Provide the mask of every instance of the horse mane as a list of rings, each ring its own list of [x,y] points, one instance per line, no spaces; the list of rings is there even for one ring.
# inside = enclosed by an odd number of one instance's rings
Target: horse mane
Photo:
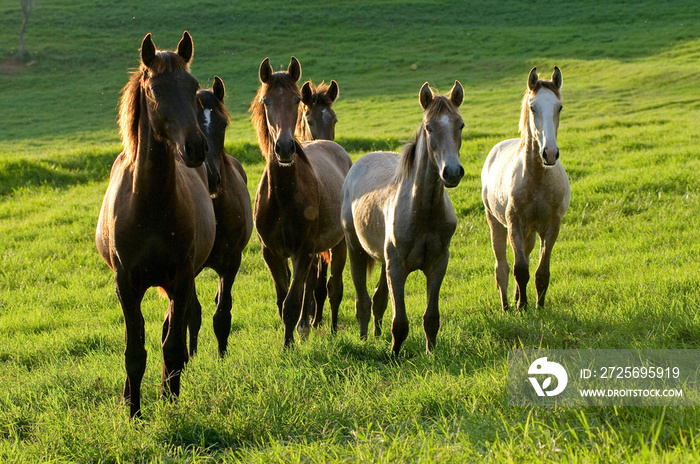
[[[126,162],[129,163],[135,160],[138,148],[139,126],[142,92],[142,85],[145,79],[170,71],[189,71],[189,64],[175,52],[165,51],[157,51],[155,61],[147,68],[142,62],[139,68],[132,72],[128,82],[123,88],[118,111],[118,123]]]
[[[275,72],[270,77],[267,83],[262,83],[253,100],[249,109],[251,113],[251,120],[255,129],[262,156],[266,159],[273,150],[273,140],[268,130],[267,121],[263,99],[270,87],[282,87],[286,90],[300,95],[300,91],[295,81],[285,72]]]
[[[538,80],[538,81],[533,90],[528,89],[526,90],[521,102],[521,112],[519,126],[519,132],[521,136],[520,149],[530,144],[530,139],[529,128],[531,112],[529,110],[529,103],[530,97],[536,94],[540,89],[544,88],[553,92],[557,98],[561,100],[561,93],[559,87],[550,80]]]
[[[418,146],[418,142],[422,133],[425,129],[425,121],[436,118],[439,115],[447,113],[453,115],[459,115],[458,109],[448,97],[437,95],[433,100],[425,111],[423,120],[413,140],[409,142],[402,148],[400,162],[394,180],[395,183],[399,183],[406,179],[414,169],[415,156]]]

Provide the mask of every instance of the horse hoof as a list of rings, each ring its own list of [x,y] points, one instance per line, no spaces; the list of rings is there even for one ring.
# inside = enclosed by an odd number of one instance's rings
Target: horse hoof
[[[297,331],[301,340],[303,341],[308,339],[310,334],[310,329],[309,325],[304,327],[299,327],[298,326]]]

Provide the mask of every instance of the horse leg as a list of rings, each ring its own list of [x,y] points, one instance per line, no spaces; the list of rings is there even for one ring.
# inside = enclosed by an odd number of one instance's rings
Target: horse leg
[[[403,264],[396,249],[391,246],[387,246],[385,253],[387,259],[386,266],[387,282],[393,309],[392,332],[392,350],[394,355],[398,356],[402,344],[408,336],[409,326],[405,305],[405,282],[407,276],[403,268]]]
[[[301,314],[297,324],[297,331],[299,334],[301,340],[305,340],[309,337],[311,326],[310,321],[312,316],[315,312],[315,308],[316,308],[314,299],[318,273],[318,257],[314,257],[310,262],[309,269],[304,286],[302,308]]]
[[[329,283],[327,282],[328,264],[320,255],[318,261],[317,281],[314,294],[316,307],[312,326],[317,327],[321,325],[323,320],[323,308],[328,292],[327,286]]]
[[[424,331],[426,335],[426,353],[431,353],[436,344],[436,339],[440,324],[439,307],[439,294],[442,282],[446,273],[449,257],[449,252],[446,248],[444,255],[440,256],[434,267],[426,273],[427,299],[427,308],[423,317],[423,321]]]
[[[368,326],[371,315],[371,303],[369,295],[367,291],[367,279],[368,267],[370,263],[370,256],[365,252],[356,236],[354,231],[346,231],[345,236],[351,271],[351,275],[356,294],[355,305],[355,313],[360,329],[360,337],[364,340],[367,338]]]
[[[125,402],[130,408],[130,417],[141,417],[141,384],[146,369],[147,353],[145,349],[145,327],[140,305],[146,289],[136,289],[125,272],[116,271],[115,278],[116,293],[122,309],[125,322],[125,333],[126,347],[124,352],[126,376],[123,397]]]
[[[293,275],[286,298],[284,300],[282,310],[282,317],[285,329],[284,342],[285,347],[291,346],[294,342],[294,330],[298,323],[301,315],[305,288],[308,275],[315,255],[309,252],[300,252],[293,260]]]
[[[162,349],[163,353],[163,370],[161,387],[162,397],[179,397],[181,372],[188,360],[188,353],[186,343],[186,323],[189,319],[189,310],[192,298],[196,298],[194,287],[194,274],[183,269],[178,276],[170,289],[166,289],[170,298],[170,304],[163,325]]]
[[[190,344],[189,353],[190,357],[196,354],[198,346],[198,335],[201,327],[202,309],[201,305],[197,297],[195,288],[194,292],[190,300],[189,315],[188,319],[189,339]],[[165,335],[164,333],[163,340],[164,342]]]
[[[331,272],[327,282],[327,292],[329,296],[329,300],[331,311],[331,332],[335,334],[337,331],[339,307],[341,303],[343,295],[343,271],[347,258],[347,248],[344,238],[331,250],[331,255],[330,266]],[[328,267],[325,261],[323,264]],[[317,315],[319,310],[317,306]]]
[[[535,276],[535,282],[537,293],[537,307],[544,307],[545,297],[549,285],[550,275],[550,265],[551,253],[559,232],[559,223],[557,220],[557,223],[549,228],[544,236],[540,237],[541,244],[540,251],[540,258],[538,267]]]
[[[490,227],[492,247],[495,257],[495,278],[497,287],[499,291],[503,310],[505,311],[509,309],[507,291],[510,268],[507,259],[507,244],[508,230],[487,210],[486,214],[488,223]]]
[[[527,241],[518,225],[511,222],[509,230],[509,239],[513,248],[515,259],[513,270],[516,283],[516,294],[517,308],[521,310],[526,309],[528,303],[527,298],[526,287],[529,280],[529,268],[528,257],[526,253]]]
[[[273,251],[263,245],[262,250],[263,258],[273,279],[276,292],[276,302],[280,317],[282,317],[284,301],[288,294],[290,282],[290,273],[286,258],[273,252]]]
[[[214,331],[218,344],[218,353],[220,357],[224,357],[227,351],[227,344],[230,333],[231,325],[232,293],[232,287],[241,264],[242,253],[238,250],[234,255],[230,265],[228,269],[220,274],[216,298],[216,310],[213,316],[213,325]]]
[[[386,266],[382,264],[380,275],[380,279],[375,288],[372,298],[372,311],[374,318],[374,336],[377,337],[381,336],[382,328],[383,318],[388,302],[388,288],[386,274]]]

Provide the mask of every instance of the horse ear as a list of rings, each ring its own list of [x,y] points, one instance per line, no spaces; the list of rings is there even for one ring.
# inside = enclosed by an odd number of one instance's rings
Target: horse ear
[[[311,81],[306,81],[303,85],[301,89],[302,101],[306,106],[311,106],[313,97],[313,92],[312,85]]]
[[[225,88],[223,80],[218,76],[214,77],[213,91],[214,95],[222,102],[223,102],[225,95]]]
[[[153,63],[155,59],[156,55],[156,49],[151,36],[151,33],[147,33],[142,42],[141,51],[141,61],[146,67],[150,67]]]
[[[193,43],[192,38],[188,31],[184,31],[181,39],[178,44],[177,49],[177,54],[183,58],[188,65],[192,59],[193,55]]]
[[[336,81],[332,79],[327,93],[328,96],[331,100],[333,102],[338,98],[339,94],[339,87]]]
[[[421,88],[420,93],[420,98],[419,96],[421,106],[425,111],[430,104],[434,98],[434,94],[430,88],[428,82],[425,82]]]
[[[299,80],[301,76],[301,66],[298,60],[293,56],[292,56],[288,67],[287,72],[294,80],[295,82]]]
[[[534,90],[539,80],[539,78],[537,72],[536,67],[533,67],[530,72],[529,74],[528,81],[528,89],[532,91],[533,90]]]
[[[464,91],[462,86],[460,82],[456,80],[451,90],[450,99],[455,106],[458,107],[461,105],[464,99]]]
[[[269,58],[265,58],[260,64],[259,73],[259,78],[262,83],[267,83],[269,80],[273,72],[273,70],[270,64]]]
[[[557,87],[557,88],[561,89],[563,82],[562,74],[560,69],[556,66],[555,65],[552,77],[553,84],[554,83]]]

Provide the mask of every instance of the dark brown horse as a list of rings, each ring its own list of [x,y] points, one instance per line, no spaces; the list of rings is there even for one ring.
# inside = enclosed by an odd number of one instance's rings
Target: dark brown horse
[[[339,86],[333,79],[329,85],[323,82],[316,87],[311,81],[305,82],[301,89],[302,99],[299,109],[295,134],[301,141],[322,140],[334,140],[335,132],[335,126],[338,120],[332,106],[339,94]],[[308,306],[314,327],[318,327],[322,323],[323,315],[323,307],[328,293],[327,284],[327,277],[329,253],[325,252],[318,257],[318,271],[314,302]]]
[[[346,258],[346,249],[340,222],[341,189],[344,178],[351,165],[350,157],[343,148],[331,141],[300,142],[294,135],[301,96],[297,83],[301,73],[301,65],[293,56],[287,71],[273,72],[268,59],[263,60],[259,69],[260,88],[251,105],[252,120],[266,165],[257,191],[254,208],[255,225],[262,247],[263,257],[275,283],[278,310],[285,326],[284,342],[286,347],[294,342],[294,329],[297,325],[302,338],[309,334],[308,310],[301,310],[311,303],[316,280],[317,254],[330,249],[331,272],[328,285],[333,329],[337,328],[337,314],[342,296],[342,272]],[[288,261],[290,257],[292,262],[291,283]]]
[[[193,54],[193,44],[189,33],[185,32],[175,52],[157,51],[149,33],[141,45],[141,64],[124,88],[120,103],[119,122],[124,150],[114,162],[96,229],[96,244],[100,254],[114,272],[116,291],[123,312],[126,328],[126,345],[125,356],[126,380],[123,395],[130,408],[130,416],[140,415],[141,402],[140,389],[146,366],[145,333],[141,302],[147,289],[154,286],[162,287],[170,301],[162,332],[163,367],[162,392],[165,396],[178,395],[180,390],[180,374],[188,358],[186,342],[186,327],[191,300],[196,297],[194,290],[195,275],[209,255],[215,236],[215,215],[206,182],[206,173],[202,164],[207,154],[207,141],[197,123],[196,100],[198,82],[188,71]]]
[[[209,149],[206,162],[209,183],[216,219],[216,237],[211,253],[204,266],[213,269],[219,276],[218,288],[215,300],[216,308],[213,318],[214,331],[217,338],[219,355],[224,356],[227,349],[227,341],[230,333],[232,301],[231,293],[233,284],[241,263],[242,252],[249,240],[252,233],[253,226],[250,196],[247,189],[247,176],[240,162],[226,153],[224,146],[225,132],[229,122],[229,114],[224,104],[225,90],[223,81],[217,76],[211,89],[202,89],[197,92],[199,126],[207,138]],[[194,299],[190,319],[190,355],[197,351],[197,338],[201,322],[201,307]]]

